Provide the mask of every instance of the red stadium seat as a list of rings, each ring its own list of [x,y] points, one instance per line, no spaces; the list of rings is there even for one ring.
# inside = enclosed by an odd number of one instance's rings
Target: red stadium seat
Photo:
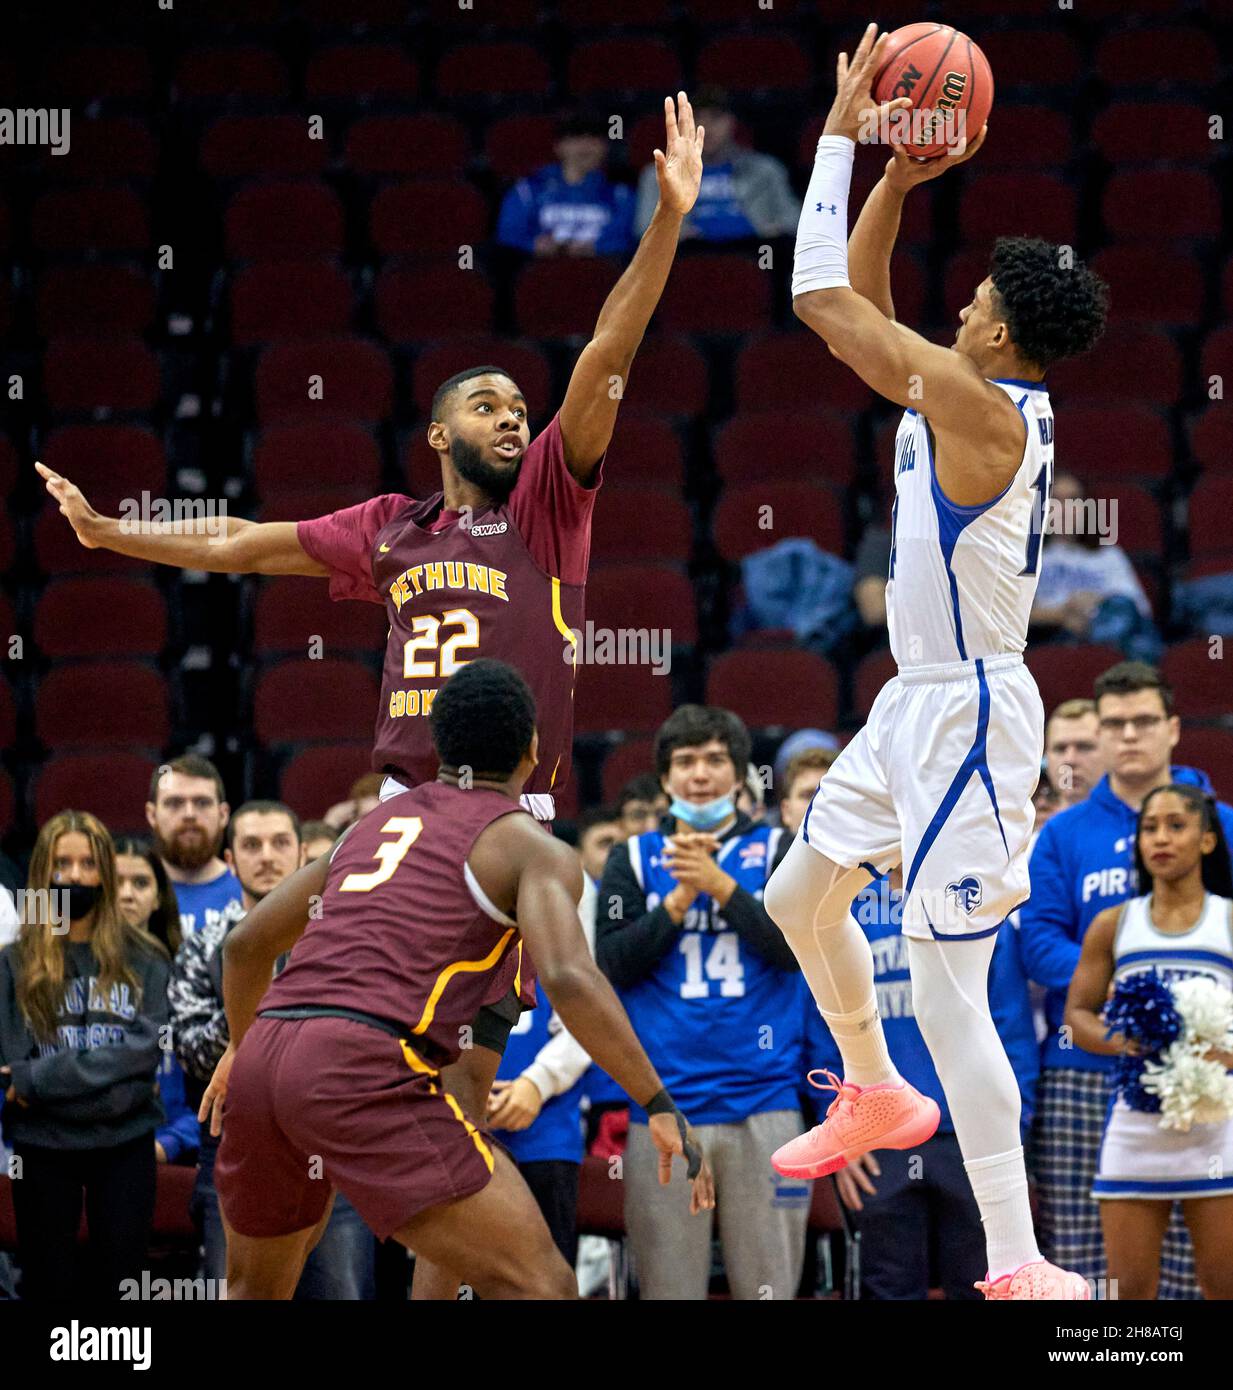
[[[418,71],[414,62],[395,44],[356,43],[318,49],[309,61],[305,75],[306,96],[352,101],[365,97],[379,97],[402,100],[415,97],[418,90]]]
[[[48,497],[36,519],[34,530],[34,547],[38,568],[46,575],[92,574],[115,574],[139,576],[149,572],[146,562],[130,558],[101,547],[87,549],[79,543],[72,529]],[[102,515],[117,515],[121,499],[127,497],[139,497],[141,493],[114,485],[109,490],[86,493],[91,503]],[[4,533],[0,529],[0,542]]]
[[[602,93],[676,93],[683,83],[681,64],[673,45],[662,38],[619,37],[579,42],[569,57],[567,84],[571,96],[586,98]]]
[[[240,100],[278,103],[287,99],[289,88],[287,72],[283,62],[273,50],[255,45],[240,45],[221,47],[195,45],[185,51],[178,67],[174,84],[177,99],[190,102],[210,101],[219,102]]]
[[[1174,690],[1177,708],[1189,718],[1223,718],[1230,714],[1230,687],[1227,659],[1220,655],[1206,637],[1200,637],[1167,647],[1161,663],[1162,674]]]
[[[345,654],[374,654],[383,651],[388,624],[383,606],[374,603],[331,600],[327,583],[315,578],[287,577],[264,580],[258,590],[253,608],[252,645],[254,656],[261,658],[294,653],[308,659],[313,653],[330,658]]]
[[[57,413],[102,415],[114,412],[150,412],[155,407],[160,389],[160,369],[158,360],[138,337],[119,335],[80,335],[59,336],[50,342],[44,360],[44,387],[49,407]]]
[[[0,678],[0,735],[5,747],[12,747],[16,739],[16,711],[13,693],[7,681]],[[7,830],[11,825],[11,820],[0,820]],[[8,790],[11,801],[12,788],[10,783]],[[11,635],[11,622],[10,629],[6,636]]]
[[[620,411],[613,437],[606,454],[604,464],[604,477],[608,485],[646,481],[665,483],[674,489],[678,488],[683,475],[683,458],[680,438],[670,423],[663,419],[631,409],[627,406]]]
[[[546,423],[554,404],[550,399],[550,374],[547,360],[533,344],[479,335],[446,340],[427,349],[417,358],[413,368],[413,402],[418,412],[425,417],[429,414],[433,395],[442,382],[458,372],[477,365],[496,365],[509,372],[525,396],[532,419],[542,415]]]
[[[1190,446],[1196,461],[1207,471],[1233,471],[1233,413],[1225,403],[1218,402],[1208,406],[1203,413],[1193,418],[1189,424],[1189,434]]]
[[[43,75],[45,87],[39,87],[47,96],[65,99],[78,111],[99,99],[145,103],[152,97],[153,83],[149,56],[145,49],[134,45],[99,44],[54,50]]]
[[[340,200],[327,185],[314,179],[251,184],[241,189],[230,202],[224,218],[226,253],[231,260],[276,260],[303,257],[340,255],[343,247],[343,212]]]
[[[367,666],[359,662],[326,658],[321,660],[285,660],[263,671],[257,678],[253,698],[253,734],[266,745],[321,740],[357,740],[369,737],[374,723],[380,692],[379,680]]]
[[[634,360],[624,398],[626,407],[672,417],[695,417],[705,410],[709,399],[710,381],[706,359],[688,337],[679,334],[651,333],[641,342]]]
[[[999,107],[1007,93],[1038,88],[1074,87],[1080,81],[1083,70],[1083,60],[1077,40],[1062,26],[1043,28],[1012,26],[984,29],[976,36],[995,76]],[[991,119],[991,136],[998,127]],[[1025,61],[1025,55],[1030,55],[1030,61]]]
[[[275,426],[263,432],[253,451],[252,472],[257,491],[263,496],[313,485],[352,485],[374,495],[380,490],[381,462],[377,442],[370,431],[353,422]]]
[[[145,180],[153,178],[157,170],[159,147],[148,126],[135,118],[123,116],[78,119],[74,113],[69,150],[62,154],[54,154],[50,148],[42,153],[43,172],[57,178],[87,179],[97,181],[130,179]]]
[[[41,459],[48,467],[72,480],[94,503],[96,487],[111,493],[119,488],[127,495],[139,498],[143,490],[162,496],[166,487],[166,462],[161,440],[149,428],[134,424],[66,425],[54,431],[43,445]]]
[[[303,820],[319,819],[334,804],[345,799],[350,788],[357,779],[371,769],[371,744],[368,740],[306,748],[294,754],[283,768],[279,784],[279,796]]]
[[[53,660],[78,657],[157,657],[166,643],[168,630],[166,604],[159,590],[148,581],[103,577],[58,580],[49,585],[39,599],[34,616],[33,634],[35,645],[44,656]]]
[[[334,337],[299,343],[275,345],[263,351],[256,372],[257,416],[263,424],[347,419],[368,422],[378,421],[390,411],[393,394],[392,369],[387,355],[376,345],[355,337]],[[309,392],[319,379],[321,386],[320,399],[310,398]]]
[[[692,647],[697,641],[696,600],[692,585],[680,569],[664,564],[606,564],[598,557],[589,576],[586,597],[586,622],[611,631],[626,629],[667,632],[664,642],[674,649]]]
[[[1116,537],[1114,542],[1129,553],[1157,559],[1164,553],[1162,536],[1164,516],[1160,502],[1146,489],[1122,482],[1110,490],[1113,494],[1111,501],[1116,504]]]
[[[687,562],[692,548],[693,524],[689,509],[676,490],[643,482],[635,486],[623,486],[617,481],[605,486],[596,501],[592,521],[591,554],[594,561],[659,560],[683,564]]]
[[[81,330],[142,334],[150,327],[154,316],[155,294],[148,277],[129,266],[96,263],[50,267],[39,277],[35,297],[37,325],[43,337]]]
[[[335,487],[308,487],[284,490],[263,498],[254,519],[262,522],[307,520],[362,504],[372,495],[362,488],[350,485],[340,485]]]
[[[1217,145],[1209,136],[1210,112],[1197,102],[1155,102],[1112,102],[1095,116],[1091,130],[1091,143],[1118,169],[1130,164],[1157,161],[1174,165],[1181,163],[1206,163],[1215,156]]]
[[[331,27],[344,23],[349,27],[372,27],[393,29],[401,25],[406,17],[406,6],[403,0],[349,0],[345,12],[341,15],[334,0],[302,0],[300,6],[305,18],[316,26]]]
[[[1075,245],[1077,221],[1077,198],[1075,188],[1058,176],[1040,172],[1014,173],[967,174],[960,196],[959,219],[961,236],[967,243],[982,246],[1004,235],[1027,235],[1043,237],[1054,242]]]
[[[1187,508],[1190,557],[1195,560],[1207,560],[1226,556],[1233,571],[1233,473],[1222,476],[1205,476],[1200,479],[1190,496]],[[1231,685],[1229,699],[1229,713],[1233,713],[1233,685]]]
[[[1184,724],[1179,744],[1173,757],[1175,763],[1197,768],[1209,776],[1214,786],[1217,797],[1226,802],[1233,801],[1233,730]]]
[[[1185,327],[1202,318],[1206,297],[1203,271],[1193,258],[1165,250],[1140,246],[1118,245],[1105,249],[1092,258],[1091,267],[1114,288],[1118,321],[1136,320]]]
[[[1039,688],[1046,715],[1050,714],[1060,703],[1073,698],[1091,698],[1095,680],[1099,675],[1124,659],[1122,654],[1116,647],[1100,644],[1077,645],[1063,642],[1055,642],[1030,646],[1026,654],[1026,662]]]
[[[1219,187],[1205,171],[1180,169],[1153,169],[1116,173],[1110,178],[1103,195],[1103,215],[1105,226],[1111,237],[1122,240],[1166,242],[1190,238],[1216,239],[1220,234],[1222,225]]]
[[[454,176],[463,170],[470,156],[470,142],[466,129],[454,117],[430,113],[413,115],[384,115],[363,117],[352,124],[348,132],[346,146],[346,163],[357,174],[373,176]]]
[[[838,681],[834,668],[818,654],[800,649],[741,649],[721,654],[709,664],[705,703],[733,711],[751,728],[833,727],[838,719]]]
[[[0,434],[0,496],[6,496],[17,482],[19,464],[17,452],[12,443],[6,436]]]
[[[1060,412],[1056,449],[1057,466],[1090,478],[1120,478],[1128,475],[1158,478],[1166,476],[1172,469],[1173,452],[1167,419],[1156,410],[1128,405],[1120,407],[1064,406]]]
[[[389,266],[378,275],[374,290],[374,303],[377,325],[383,337],[394,343],[415,343],[441,337],[444,333],[472,334],[492,331],[494,296],[492,286],[480,270],[459,270],[456,260],[448,259],[416,267]]]
[[[686,7],[695,23],[716,26],[723,24],[741,24],[750,22],[750,10],[743,0],[687,0]],[[801,6],[798,0],[775,0],[775,14],[784,17],[795,14]],[[738,82],[737,89],[741,89]]]
[[[758,269],[752,258],[733,254],[697,256],[677,261],[659,306],[658,316],[660,327],[682,332],[705,333],[739,333],[768,326],[771,314],[771,281],[766,272]]]
[[[550,88],[551,76],[548,64],[538,49],[529,43],[491,41],[461,44],[443,54],[437,69],[435,85],[438,95],[447,100],[474,98],[505,98],[517,95],[531,96],[545,92]]]
[[[56,189],[43,193],[35,202],[31,215],[31,240],[35,249],[43,254],[60,255],[118,253],[144,255],[150,251],[148,212],[144,201],[130,188],[121,185]]]
[[[618,730],[627,733],[651,733],[671,714],[673,705],[672,682],[669,675],[657,675],[649,664],[602,665],[580,664],[575,689],[575,732],[581,734],[606,732]]]
[[[774,408],[733,415],[715,434],[713,452],[716,471],[727,483],[751,483],[760,478],[810,482],[821,481],[844,486],[853,478],[854,450],[851,419],[840,412],[822,409],[789,413]],[[809,396],[802,393],[795,398],[800,402],[808,401]]]
[[[1206,338],[1203,345],[1201,374],[1205,391],[1213,376],[1219,376],[1226,385],[1233,382],[1233,324],[1227,324],[1212,331]],[[1233,413],[1228,411],[1227,407],[1223,407],[1226,413]]]
[[[744,92],[756,91],[805,93],[814,81],[813,65],[805,47],[795,39],[784,35],[742,33],[715,38],[703,46],[697,57],[697,84],[702,85],[712,84]]]
[[[499,179],[512,180],[522,177],[555,160],[557,122],[552,116],[523,114],[503,117],[488,125],[484,134],[485,152],[489,168]]]
[[[715,512],[712,527],[716,546],[725,560],[736,561],[755,551],[766,549],[784,539],[799,537],[813,540],[823,551],[842,555],[844,529],[842,507],[834,492],[814,482],[768,482],[726,488]]]
[[[1176,345],[1167,333],[1138,325],[1115,324],[1107,330],[1094,352],[1057,364],[1049,373],[1050,388],[1059,404],[1059,442],[1066,429],[1065,416],[1069,403],[1083,397],[1102,401],[1128,401],[1168,408],[1174,405],[1181,389],[1181,359]]]
[[[532,261],[520,273],[515,291],[515,314],[520,332],[530,337],[566,337],[590,334],[604,303],[620,276],[622,267],[611,258],[596,258]]]
[[[352,312],[352,286],[346,274],[333,262],[322,258],[296,261],[274,262],[247,267],[233,275],[230,287],[231,342],[242,348],[264,343],[347,332]]]
[[[622,0],[619,17],[615,16],[607,0],[559,0],[556,8],[558,16],[572,31],[608,27],[618,22],[622,27],[644,26],[649,28],[660,27],[670,23],[675,6],[672,0]]]
[[[34,816],[39,825],[67,808],[87,811],[97,816],[114,835],[133,833],[148,837],[149,831],[144,812],[151,777],[156,765],[153,759],[123,749],[114,749],[105,753],[57,754],[42,768],[34,784]]]
[[[607,754],[602,767],[602,792],[604,805],[614,806],[624,786],[635,777],[654,773],[654,740],[645,736],[625,739]]]
[[[1069,112],[1049,105],[998,102],[996,119],[990,120],[990,132],[978,158],[982,170],[993,171],[1032,169],[1056,171],[1073,155],[1073,132]]]
[[[818,406],[856,413],[873,405],[873,393],[854,371],[832,358],[821,340],[814,333],[774,332],[747,337],[739,349],[736,366],[737,406],[742,411],[760,411],[783,408],[800,411]]]
[[[383,256],[457,255],[460,246],[476,244],[487,240],[489,216],[487,204],[473,186],[459,180],[423,179],[389,185],[381,190],[373,200],[370,215],[370,234],[377,251]]]
[[[208,174],[217,179],[308,176],[320,174],[326,167],[329,152],[325,140],[311,137],[307,120],[303,116],[264,115],[260,116],[227,116],[216,121],[204,134],[200,150],[202,166]],[[277,185],[281,193],[286,185]],[[308,215],[319,215],[309,209]]]
[[[888,647],[887,648],[870,654],[863,658],[856,670],[854,682],[854,695],[855,713],[863,720],[867,718],[874,701],[885,684],[897,674],[897,664]]]
[[[944,283],[944,291],[946,322],[958,327],[960,311],[971,303],[976,289],[989,274],[991,246],[976,250],[970,249],[957,252],[948,259]]]
[[[1225,262],[1222,277],[1222,304],[1226,311],[1233,312],[1233,256],[1227,256]]]
[[[1098,44],[1095,57],[1095,70],[1104,81],[1114,87],[1156,87],[1178,84],[1205,86],[1219,81],[1221,64],[1218,48],[1210,37],[1193,26],[1153,27],[1118,29],[1106,35]]]
[[[36,733],[44,745],[57,752],[66,747],[162,748],[170,738],[167,686],[155,669],[135,662],[101,661],[55,667],[39,682],[36,698]]]

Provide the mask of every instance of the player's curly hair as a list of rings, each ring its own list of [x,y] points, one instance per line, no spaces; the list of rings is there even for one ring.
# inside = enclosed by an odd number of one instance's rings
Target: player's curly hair
[[[434,744],[443,766],[455,770],[470,769],[473,777],[509,777],[529,748],[536,725],[535,699],[522,676],[505,662],[483,658],[470,661],[444,683],[435,698],[428,718]]]
[[[494,365],[479,365],[456,373],[440,384],[434,393],[430,408],[432,421],[442,420],[447,404],[455,390],[467,381],[482,375],[498,375],[513,379],[509,372],[502,367]]]
[[[1088,351],[1104,333],[1108,307],[1108,285],[1081,261],[1066,268],[1063,248],[1040,238],[1002,237],[994,245],[989,273],[1009,326],[1011,338],[1023,357],[1043,371],[1056,362]]]

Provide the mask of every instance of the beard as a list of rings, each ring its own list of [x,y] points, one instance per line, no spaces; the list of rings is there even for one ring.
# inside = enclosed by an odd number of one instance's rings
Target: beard
[[[450,456],[452,464],[462,478],[483,490],[491,500],[495,509],[504,505],[518,480],[525,451],[512,468],[501,468],[489,462],[484,458],[482,450],[462,438],[452,440]]]
[[[202,831],[195,835],[187,836],[180,831],[169,839],[163,837],[157,830],[154,834],[154,850],[165,862],[182,871],[191,872],[202,867],[219,854],[222,845],[223,833],[221,829],[212,840]]]

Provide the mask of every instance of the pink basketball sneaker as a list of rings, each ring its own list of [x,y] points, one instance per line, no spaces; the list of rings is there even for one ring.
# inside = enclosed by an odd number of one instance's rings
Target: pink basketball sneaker
[[[1085,1279],[1076,1273],[1066,1271],[1041,1259],[1026,1263],[1010,1274],[1004,1275],[993,1281],[978,1281],[974,1287],[983,1293],[986,1301],[1025,1300],[1079,1301],[1092,1299],[1091,1287]]]
[[[807,1075],[812,1086],[837,1093],[822,1123],[776,1150],[771,1159],[774,1170],[782,1175],[797,1178],[815,1178],[835,1172],[868,1151],[881,1148],[906,1149],[930,1139],[938,1127],[941,1118],[938,1104],[905,1081],[862,1087],[841,1081],[832,1071],[822,1069],[829,1083],[814,1082],[815,1071]]]

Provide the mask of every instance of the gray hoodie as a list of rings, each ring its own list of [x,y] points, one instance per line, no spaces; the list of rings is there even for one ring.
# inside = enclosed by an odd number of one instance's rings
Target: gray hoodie
[[[155,1130],[165,1117],[155,1089],[161,1033],[168,1021],[167,988],[170,966],[163,957],[141,953],[129,961],[140,986],[136,999],[127,985],[119,985],[105,998],[97,986],[98,963],[89,942],[65,942],[65,995],[54,1042],[39,1043],[17,1001],[18,965],[15,944],[0,951],[0,1065],[12,1067],[12,1083],[25,1106],[7,1100],[3,1107],[4,1132],[8,1143],[71,1149],[115,1146]]]
[[[731,161],[733,188],[738,202],[758,236],[769,237],[791,234],[796,231],[802,205],[794,194],[784,165],[777,158],[733,144],[727,157]],[[642,170],[638,184],[635,217],[635,235],[641,237],[650,222],[658,200],[658,185],[653,162]],[[691,223],[688,215],[684,223]]]

